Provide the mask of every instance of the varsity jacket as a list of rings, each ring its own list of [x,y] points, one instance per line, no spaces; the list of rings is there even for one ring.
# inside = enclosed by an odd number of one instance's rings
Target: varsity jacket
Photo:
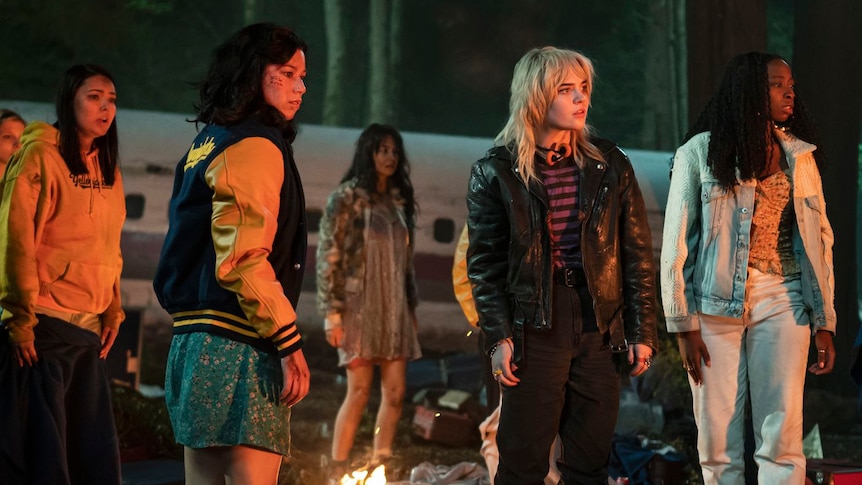
[[[307,229],[303,190],[290,146],[276,128],[262,124],[255,116],[235,126],[207,125],[199,134],[186,154],[178,163],[169,210],[170,222],[153,286],[160,303],[174,317],[173,333],[206,332],[220,335],[284,357],[301,348],[302,340],[296,325],[296,307],[301,287],[307,247]]]
[[[119,288],[122,265],[120,237],[126,214],[122,178],[118,169],[112,185],[106,185],[98,167],[98,154],[92,154],[86,159],[90,173],[83,175],[72,175],[58,150],[59,130],[43,122],[31,122],[21,137],[22,146],[10,161],[6,174],[0,183],[0,305],[3,309],[3,322],[14,342],[34,341],[33,328],[36,324],[35,307],[40,306],[68,313],[88,313],[101,315],[102,327],[118,328],[124,319]]]

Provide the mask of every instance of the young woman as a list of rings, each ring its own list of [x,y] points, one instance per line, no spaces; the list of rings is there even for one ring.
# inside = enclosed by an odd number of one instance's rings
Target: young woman
[[[758,466],[758,483],[804,483],[806,463],[802,450],[802,400],[810,336],[814,331],[818,360],[808,370],[816,375],[831,372],[836,354],[832,341],[836,323],[832,255],[833,234],[826,216],[820,173],[824,159],[817,147],[813,123],[797,95],[790,65],[777,55],[753,52],[736,56],[729,64],[722,83],[675,155],[665,220],[661,261],[662,298],[669,332],[676,333],[684,368],[689,376],[699,434],[698,449],[705,484],[743,483],[744,479],[744,408],[750,398],[756,448],[753,456]]]
[[[326,337],[329,344],[338,349],[339,364],[347,369],[347,393],[335,421],[332,450],[333,475],[340,475],[349,457],[358,425],[367,404],[375,366],[380,366],[382,397],[375,428],[372,463],[383,462],[393,454],[392,445],[405,394],[406,361],[421,357],[415,313],[417,297],[413,264],[414,235],[416,204],[409,176],[410,170],[401,135],[391,126],[372,124],[363,131],[358,140],[352,164],[339,186],[330,196],[322,219],[317,255],[318,307],[325,318]]]
[[[516,65],[511,86],[510,117],[487,155],[472,166],[467,197],[469,245],[467,251],[468,275],[493,372],[502,386],[502,404],[497,440],[500,457],[495,483],[499,485],[541,484],[549,471],[548,452],[558,432],[562,446],[558,465],[564,483],[607,484],[607,464],[619,405],[620,377],[615,353],[626,354],[636,376],[648,370],[656,345],[655,273],[644,203],[629,159],[614,143],[591,136],[586,120],[593,88],[592,62],[578,52],[548,47],[529,51]]]
[[[303,190],[290,146],[296,134],[293,120],[305,95],[306,44],[289,28],[262,22],[241,29],[216,50],[200,92],[196,122],[206,124],[178,165],[170,207],[170,222],[154,284],[159,301],[174,319],[174,335],[168,357],[166,377],[166,401],[177,441],[184,446],[186,479],[190,483],[275,484],[281,462],[290,452],[290,408],[308,394],[310,377],[295,319],[306,253],[306,228]]]
[[[0,305],[3,309],[0,350],[0,473],[5,483],[120,484],[119,450],[112,410],[109,383],[103,360],[111,349],[125,315],[121,307],[119,284],[121,271],[120,236],[125,217],[125,202],[118,160],[117,126],[115,121],[117,96],[113,78],[104,68],[93,65],[75,65],[62,78],[56,100],[58,123],[31,122],[22,134],[20,150],[12,157],[0,187]]]
[[[25,122],[22,117],[13,111],[5,109],[0,109],[0,178],[2,178],[6,167],[11,157],[20,147],[20,138],[25,128]]]

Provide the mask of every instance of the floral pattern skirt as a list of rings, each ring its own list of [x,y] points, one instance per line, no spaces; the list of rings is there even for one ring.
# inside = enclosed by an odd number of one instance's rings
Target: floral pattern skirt
[[[291,408],[280,403],[279,398],[283,383],[280,360],[277,356],[214,334],[197,332],[177,335],[173,337],[168,357],[165,388],[167,405],[176,440],[179,444],[191,448],[244,445],[267,450],[289,457]]]

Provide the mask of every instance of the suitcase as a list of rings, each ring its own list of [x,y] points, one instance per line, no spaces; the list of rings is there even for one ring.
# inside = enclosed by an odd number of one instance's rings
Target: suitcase
[[[856,463],[838,460],[818,459],[808,459],[806,473],[807,479],[806,483],[810,483],[814,485],[858,485],[862,484],[862,463]]]
[[[413,421],[413,428],[416,435],[426,440],[453,447],[466,447],[479,442],[480,438],[477,424],[467,414],[445,409],[416,405]]]

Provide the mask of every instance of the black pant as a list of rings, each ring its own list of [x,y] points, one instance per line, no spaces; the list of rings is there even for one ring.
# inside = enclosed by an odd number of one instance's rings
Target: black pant
[[[4,484],[117,484],[121,483],[118,441],[113,416],[109,384],[104,361],[99,358],[100,338],[94,333],[57,319],[38,314],[39,323],[34,327],[36,352],[39,360],[34,366],[19,367],[5,331],[0,333],[0,402],[0,473]]]
[[[503,401],[497,438],[500,460],[495,481],[499,485],[524,485],[541,484],[548,471],[548,457],[555,435],[559,432],[562,443],[562,454],[558,464],[565,484],[606,484],[608,476],[606,468],[619,407],[620,379],[605,335],[594,331],[584,333],[580,300],[577,289],[555,284],[553,298],[552,330],[546,331],[527,329],[525,333],[525,360],[515,374],[521,381],[516,387],[503,387]]]

